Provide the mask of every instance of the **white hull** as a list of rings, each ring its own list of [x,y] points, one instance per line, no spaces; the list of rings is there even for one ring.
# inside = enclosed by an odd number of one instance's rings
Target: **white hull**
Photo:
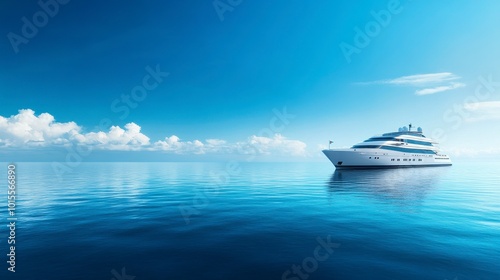
[[[450,166],[452,163],[449,157],[445,155],[435,154],[429,154],[409,153],[377,149],[333,149],[323,150],[323,152],[327,157],[335,166],[337,169],[360,168],[387,168],[410,167],[439,166]]]

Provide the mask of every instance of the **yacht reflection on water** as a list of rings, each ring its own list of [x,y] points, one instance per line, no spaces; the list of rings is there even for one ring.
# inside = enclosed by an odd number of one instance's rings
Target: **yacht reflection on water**
[[[379,169],[357,170],[335,170],[328,183],[328,188],[331,193],[346,194],[350,194],[373,197],[384,202],[398,205],[406,208],[420,205],[423,201],[428,193],[432,190],[443,174],[449,170],[449,167],[424,167],[412,169]]]

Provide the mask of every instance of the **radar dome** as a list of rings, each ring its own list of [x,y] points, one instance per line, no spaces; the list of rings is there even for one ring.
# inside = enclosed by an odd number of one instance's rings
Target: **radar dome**
[[[405,132],[409,131],[408,130],[408,129],[405,125],[403,128],[404,133]]]
[[[420,126],[419,128],[418,126],[417,131],[421,133],[422,132],[422,128]]]

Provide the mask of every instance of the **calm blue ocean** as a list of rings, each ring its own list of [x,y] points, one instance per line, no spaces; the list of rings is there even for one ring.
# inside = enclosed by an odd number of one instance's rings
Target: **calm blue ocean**
[[[500,164],[492,162],[465,162],[449,167],[382,170],[336,171],[326,159],[324,163],[83,163],[60,178],[55,174],[50,163],[17,163],[16,273],[8,272],[7,184],[2,184],[1,213],[0,245],[2,265],[0,279],[113,279],[118,280],[169,279],[294,279],[500,279]],[[1,173],[7,180],[7,164],[3,164]]]

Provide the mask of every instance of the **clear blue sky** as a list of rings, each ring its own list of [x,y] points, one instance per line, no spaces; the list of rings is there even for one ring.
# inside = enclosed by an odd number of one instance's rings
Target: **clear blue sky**
[[[0,48],[2,60],[0,71],[0,117],[0,151],[7,159],[13,148],[27,149],[34,153],[74,143],[86,143],[104,150],[139,150],[142,158],[160,152],[167,156],[183,154],[185,159],[194,160],[214,154],[229,155],[252,144],[252,136],[265,136],[270,139],[255,138],[266,155],[316,158],[322,146],[333,140],[336,147],[349,146],[375,134],[394,130],[411,122],[422,127],[429,137],[441,128],[446,138],[440,137],[443,148],[458,156],[480,150],[485,153],[499,152],[500,86],[500,39],[497,35],[500,24],[500,1],[234,1],[70,1],[64,4],[54,1],[41,0],[57,4],[57,11],[44,22],[43,9],[36,1],[5,1],[0,4]],[[117,108],[124,105],[120,98],[142,84],[148,73],[146,66],[170,73],[158,85],[125,116]],[[282,138],[260,134],[274,118],[273,109],[284,109],[295,116],[280,132]],[[32,124],[23,129],[22,109],[30,109],[35,118],[46,112],[55,118],[47,128]],[[140,126],[140,134],[130,126],[131,135],[128,140],[110,140],[110,125],[126,130],[128,122]],[[82,139],[67,131],[57,135],[58,123],[74,122]],[[31,23],[38,21],[36,34],[23,35],[24,17]],[[494,85],[485,85],[478,96],[475,89],[491,76]],[[42,135],[25,135],[15,129],[39,130]],[[96,140],[98,131],[104,131],[106,140]],[[97,127],[102,119],[110,119],[109,125]],[[346,45],[356,52],[346,55]],[[150,140],[140,140],[143,134]]]

